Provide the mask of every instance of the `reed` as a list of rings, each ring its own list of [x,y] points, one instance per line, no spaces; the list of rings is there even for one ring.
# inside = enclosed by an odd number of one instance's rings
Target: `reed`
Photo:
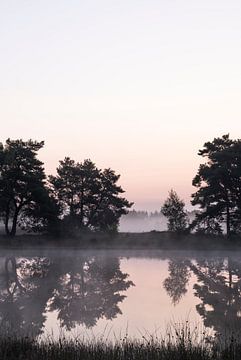
[[[40,340],[29,337],[22,338],[14,337],[6,337],[2,336],[0,339],[0,360],[49,360],[76,360],[81,359],[88,360],[92,359],[99,360],[205,360],[240,360],[241,348],[241,342],[237,336],[231,335],[224,340],[223,335],[215,336],[208,336],[205,332],[200,334],[197,329],[191,331],[187,323],[182,327],[178,327],[171,333],[167,333],[164,339],[159,339],[155,336],[144,337],[140,340],[129,339],[128,336],[122,339],[113,342],[102,339],[95,339],[86,341],[77,339],[71,340],[62,337],[57,341],[50,338]]]

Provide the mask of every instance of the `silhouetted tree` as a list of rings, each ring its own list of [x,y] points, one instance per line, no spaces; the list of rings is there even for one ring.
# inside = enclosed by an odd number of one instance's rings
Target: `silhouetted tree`
[[[194,220],[191,225],[191,228],[195,227],[196,231],[195,232],[200,235],[204,234],[209,235],[221,235],[223,231],[222,228],[221,224],[222,218],[220,217],[214,218],[210,218],[206,216],[204,216],[202,217],[200,213]]]
[[[60,208],[56,200],[51,191],[47,186],[44,190],[41,194],[38,194],[42,196],[40,198],[36,197],[36,202],[34,206],[30,206],[26,208],[23,214],[20,214],[18,223],[22,230],[29,232],[46,232],[52,235],[59,235],[60,227],[60,218],[59,220],[60,212]]]
[[[198,172],[193,181],[193,186],[198,188],[197,192],[192,195],[192,204],[201,206],[202,212],[198,213],[192,227],[194,227],[199,223],[204,223],[208,220],[212,220],[217,224],[226,223],[226,231],[227,235],[236,230],[240,227],[241,213],[241,165],[241,140],[230,140],[229,135],[225,135],[220,138],[216,138],[211,142],[205,143],[203,149],[199,151],[199,155],[207,158],[207,162],[200,165]]]
[[[120,196],[124,191],[117,183],[121,175],[116,175],[112,169],[99,170],[92,161],[86,160],[82,163],[77,163],[69,158],[65,158],[64,161],[60,161],[60,165],[57,169],[57,176],[51,176],[50,179],[57,200],[62,209],[62,215],[65,221],[71,228],[79,230],[79,229],[88,228],[96,230],[107,231],[116,230],[118,226],[120,217],[128,212],[128,208],[132,206],[125,198]]]
[[[172,189],[169,193],[169,197],[167,199],[164,203],[161,209],[161,213],[168,219],[168,230],[170,231],[177,232],[181,232],[185,230],[187,226],[187,214],[185,210],[184,211],[185,204],[178,196],[176,192]]]
[[[12,140],[8,139],[5,146],[0,145],[0,212],[4,221],[6,234],[11,236],[15,235],[18,222],[21,216],[22,221],[27,216],[29,217],[31,212],[34,213],[41,205],[46,204],[47,199],[49,198],[45,184],[45,175],[42,161],[37,159],[37,153],[43,146],[45,142],[38,142],[30,140],[25,142],[22,140]],[[47,214],[42,213],[42,217],[46,218]]]

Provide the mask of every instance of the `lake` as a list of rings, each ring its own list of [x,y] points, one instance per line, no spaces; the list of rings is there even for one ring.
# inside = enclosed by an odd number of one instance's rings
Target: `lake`
[[[1,249],[0,266],[0,329],[4,334],[13,335],[50,336],[57,339],[60,335],[73,338],[80,337],[85,339],[100,338],[112,340],[122,338],[126,336],[136,338],[165,335],[169,326],[179,326],[187,321],[192,328],[205,329],[212,334],[239,330],[241,326],[241,254],[232,252],[183,252],[152,250],[154,251],[89,251],[64,249],[13,251]]]

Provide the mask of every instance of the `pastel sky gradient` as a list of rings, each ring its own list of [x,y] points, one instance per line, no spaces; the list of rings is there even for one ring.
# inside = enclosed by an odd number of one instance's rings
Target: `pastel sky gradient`
[[[227,133],[236,138],[241,138],[241,0],[84,0],[0,0],[0,141],[5,141],[7,137],[44,140],[46,144],[39,157],[45,162],[47,173],[54,173],[59,160],[67,155],[79,161],[90,157],[100,168],[111,167],[121,174],[121,183],[129,200],[135,202],[135,209],[158,210],[169,189],[173,188],[188,202],[193,191],[191,183],[200,162],[197,152],[204,142]]]

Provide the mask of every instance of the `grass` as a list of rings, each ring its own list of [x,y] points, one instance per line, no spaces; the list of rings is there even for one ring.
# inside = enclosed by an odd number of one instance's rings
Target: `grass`
[[[68,340],[64,338],[54,341],[50,339],[40,340],[32,339],[29,337],[22,338],[0,337],[0,360],[7,360],[75,360],[79,359],[88,360],[92,359],[99,360],[205,360],[240,360],[241,356],[241,343],[231,335],[229,339],[224,340],[223,338],[218,336],[214,337],[208,336],[203,332],[201,336],[196,331],[192,334],[187,324],[182,328],[174,331],[174,336],[169,333],[164,340],[151,337],[147,340],[144,336],[142,340],[131,340],[126,337],[121,340],[113,342],[101,340],[83,341],[85,340]]]

